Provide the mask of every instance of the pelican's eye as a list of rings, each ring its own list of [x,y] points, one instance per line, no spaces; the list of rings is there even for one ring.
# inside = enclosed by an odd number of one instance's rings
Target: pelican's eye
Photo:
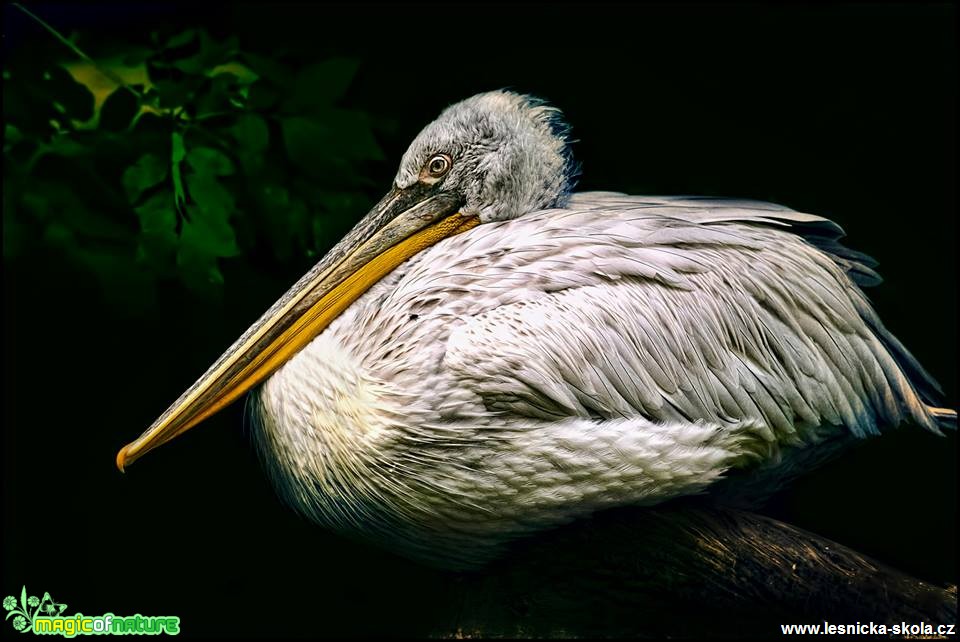
[[[444,175],[450,170],[452,163],[451,158],[445,154],[437,154],[430,158],[423,168],[422,174],[424,178],[433,179],[438,179]]]

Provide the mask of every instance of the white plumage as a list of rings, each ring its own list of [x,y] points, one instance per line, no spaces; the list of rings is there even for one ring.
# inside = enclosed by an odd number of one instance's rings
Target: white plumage
[[[282,496],[306,516],[340,531],[446,567],[470,567],[488,560],[510,539],[611,506],[654,503],[707,489],[731,469],[769,467],[786,454],[836,435],[866,436],[909,420],[933,431],[953,413],[930,407],[936,385],[879,320],[856,283],[876,281],[869,259],[839,246],[840,228],[826,219],[766,203],[717,199],[640,197],[594,192],[573,195],[562,207],[533,211],[509,220],[488,223],[442,241],[413,257],[367,291],[304,349],[274,374],[255,395],[254,436],[267,470]]]
[[[284,500],[316,522],[432,564],[462,569],[483,564],[517,537],[617,505],[648,505],[707,490],[717,499],[741,501],[765,494],[852,440],[910,421],[935,432],[956,422],[955,411],[937,408],[938,386],[883,325],[858,286],[879,283],[871,258],[841,246],[842,229],[824,218],[757,201],[687,197],[637,197],[607,192],[569,194],[577,173],[558,111],[534,99],[507,92],[488,92],[451,106],[421,132],[405,153],[391,191],[140,436],[116,455],[121,469],[253,390],[253,436],[268,473]]]

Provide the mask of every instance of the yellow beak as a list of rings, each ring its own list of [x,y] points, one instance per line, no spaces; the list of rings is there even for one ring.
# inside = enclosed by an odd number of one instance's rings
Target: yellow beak
[[[336,246],[280,299],[219,358],[208,371],[159,417],[139,438],[123,447],[117,454],[116,463],[121,471],[148,452],[180,435],[221,410],[263,381],[304,347],[371,286],[409,258],[446,237],[466,231],[479,223],[479,219],[458,213],[459,199],[444,193],[429,195],[430,189],[424,186],[415,186],[404,190],[394,189]]]

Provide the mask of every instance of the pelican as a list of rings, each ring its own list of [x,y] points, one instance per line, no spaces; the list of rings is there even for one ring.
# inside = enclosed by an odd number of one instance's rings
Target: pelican
[[[826,218],[765,202],[719,198],[633,196],[611,192],[572,193],[578,170],[570,151],[568,128],[560,112],[537,98],[496,90],[455,103],[419,133],[403,156],[391,189],[355,227],[257,321],[138,438],[117,453],[117,466],[122,469],[248,393],[254,445],[279,496],[299,513],[327,528],[439,567],[473,569],[496,557],[509,541],[616,506],[646,506],[710,490],[732,475],[782,479],[841,442],[867,437],[907,422],[937,433],[956,424],[956,411],[938,406],[941,392],[933,379],[882,323],[859,287],[880,281],[871,258],[840,245],[843,229]]]

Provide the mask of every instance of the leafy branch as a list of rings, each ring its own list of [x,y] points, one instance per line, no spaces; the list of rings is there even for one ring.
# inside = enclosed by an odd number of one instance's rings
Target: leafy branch
[[[364,211],[374,195],[361,177],[364,165],[384,159],[373,132],[378,123],[365,112],[340,107],[359,65],[357,60],[333,59],[298,65],[240,47],[236,37],[218,41],[201,29],[190,28],[163,38],[157,32],[121,45],[129,53],[111,58],[94,58],[23,5],[14,4],[80,60],[58,58],[36,42],[36,51],[10,59],[4,72],[5,132],[4,259],[9,262],[55,252],[67,263],[98,280],[105,294],[121,309],[134,313],[148,309],[160,283],[175,280],[201,298],[219,298],[224,281],[223,262],[298,264],[324,250]]]

